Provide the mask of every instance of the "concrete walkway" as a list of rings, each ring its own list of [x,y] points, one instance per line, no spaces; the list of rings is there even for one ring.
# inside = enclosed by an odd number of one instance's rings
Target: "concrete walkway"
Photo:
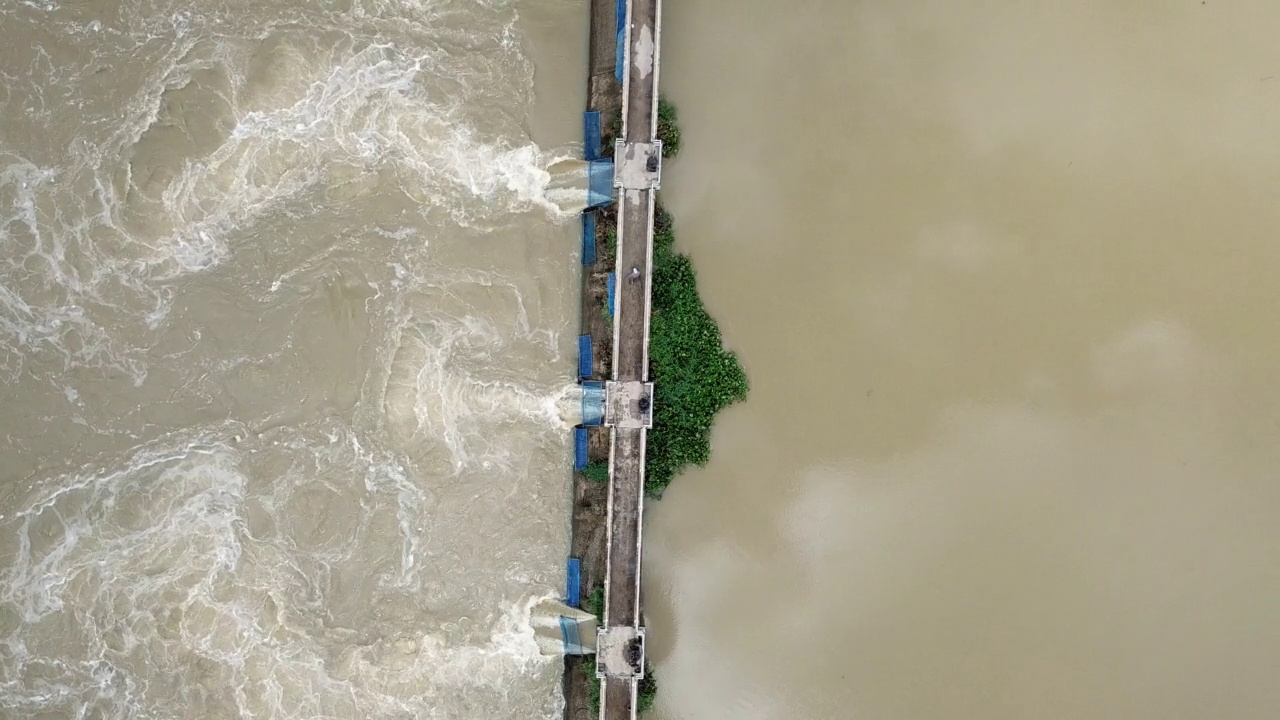
[[[612,427],[608,505],[608,534],[604,620],[597,651],[597,673],[602,679],[601,720],[633,719],[636,715],[637,688],[644,664],[644,633],[640,605],[640,573],[646,432],[650,424],[652,388],[648,381],[651,268],[655,204],[661,169],[661,149],[656,141],[661,0],[628,0],[623,91],[623,132],[615,151],[615,182],[619,195],[614,326],[613,381],[608,384],[609,412],[605,422]]]

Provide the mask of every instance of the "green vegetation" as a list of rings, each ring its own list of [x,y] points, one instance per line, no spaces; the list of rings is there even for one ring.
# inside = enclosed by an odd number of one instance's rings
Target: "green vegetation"
[[[681,147],[681,134],[678,122],[678,115],[676,106],[664,97],[660,96],[658,108],[658,123],[655,136],[663,142],[663,158],[673,158],[677,156]],[[619,108],[605,125],[602,140],[606,146],[602,148],[603,155],[611,157],[614,151],[613,140],[622,136],[623,125],[621,112]]]
[[[651,375],[655,383],[653,428],[648,437],[646,456],[646,492],[657,498],[677,474],[689,465],[703,465],[709,460],[711,429],[717,412],[735,402],[745,399],[748,389],[747,378],[735,354],[723,348],[719,327],[706,311],[698,294],[693,266],[688,257],[675,251],[671,216],[659,207],[655,220],[652,310],[650,349]]]
[[[613,157],[614,147],[614,141],[618,138],[622,136],[623,124],[621,108],[619,105],[614,111],[608,122],[604,127],[602,140],[606,146],[603,149],[603,154],[609,157]]]
[[[582,605],[583,610],[594,615],[598,618],[603,619],[604,601],[604,587],[603,583],[597,583]]]
[[[617,239],[617,232],[615,227],[610,227],[605,230],[605,245],[608,252],[612,255],[616,255]]]
[[[592,715],[598,717],[600,713],[601,699],[601,682],[594,677],[594,673],[588,673],[589,705],[591,709]]]
[[[658,687],[651,665],[646,660],[644,674],[639,683],[637,695],[637,713],[644,713],[651,709],[656,699]],[[600,711],[601,695],[601,683],[590,677],[588,682],[589,692],[589,703],[593,715],[598,716]]]
[[[584,477],[594,482],[603,483],[608,482],[609,478],[609,467],[607,463],[599,461],[594,461],[585,466],[581,471]]]
[[[641,679],[638,685],[637,700],[637,711],[641,713],[645,712],[652,708],[657,694],[658,685],[651,666],[646,659],[644,670],[644,675]]]
[[[582,604],[582,609],[596,616],[603,623],[604,599],[604,583],[597,583]],[[600,684],[594,677],[593,672],[588,671],[589,701],[593,716],[599,716],[601,698],[600,695],[601,691]],[[594,668],[594,661],[586,667]]]
[[[664,158],[674,158],[679,152],[681,145],[681,135],[677,120],[677,111],[675,106],[664,97],[660,97],[658,108],[658,123],[656,133],[657,137],[662,143],[662,154]]]

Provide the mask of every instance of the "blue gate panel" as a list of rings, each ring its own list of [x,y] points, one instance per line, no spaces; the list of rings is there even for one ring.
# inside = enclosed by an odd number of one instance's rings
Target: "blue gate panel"
[[[579,365],[578,369],[579,379],[583,379],[588,378],[592,375],[593,369],[592,344],[590,335],[581,335],[579,338]]]
[[[580,572],[580,560],[577,558],[569,557],[567,563],[566,604],[571,607],[580,607],[580,602],[581,577]]]
[[[574,431],[575,448],[574,463],[574,471],[580,471],[586,467],[588,463],[588,430],[584,427],[577,427]]]
[[[624,49],[626,40],[625,35],[626,13],[626,0],[617,0],[616,7],[616,46],[615,75],[618,82],[622,82],[624,69],[625,57]]]
[[[585,266],[593,265],[596,261],[596,225],[595,214],[589,211],[582,214],[582,265]]]
[[[610,317],[615,316],[614,300],[616,285],[616,274],[611,272],[607,277],[607,307]]]
[[[601,118],[599,111],[589,111],[584,114],[584,158],[589,161],[601,158],[601,139],[602,135]]]

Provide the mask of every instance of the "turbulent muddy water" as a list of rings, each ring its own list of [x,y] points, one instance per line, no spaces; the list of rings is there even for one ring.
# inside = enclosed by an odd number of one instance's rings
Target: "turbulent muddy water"
[[[0,11],[0,441],[0,716],[8,718],[549,718],[558,716],[560,663],[539,655],[529,612],[539,600],[562,593],[568,517],[566,422],[557,412],[572,372],[577,307],[576,214],[585,199],[577,145],[586,19],[580,2],[323,2],[15,1]]]
[[[1280,15],[1275,2],[800,2],[701,0],[664,6],[663,85],[681,107],[684,155],[664,169],[664,191],[710,307],[752,377],[752,397],[720,419],[711,466],[679,478],[646,517],[646,589],[651,657],[657,662],[663,720],[1275,718],[1280,715],[1280,480],[1280,337],[1275,316],[1280,303],[1280,46],[1273,37]]]

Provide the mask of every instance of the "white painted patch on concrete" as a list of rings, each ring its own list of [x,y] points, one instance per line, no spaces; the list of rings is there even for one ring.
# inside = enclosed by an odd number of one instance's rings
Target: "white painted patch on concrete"
[[[648,24],[641,27],[638,39],[633,43],[633,64],[639,73],[641,79],[647,78],[653,69],[656,46],[652,29]]]

